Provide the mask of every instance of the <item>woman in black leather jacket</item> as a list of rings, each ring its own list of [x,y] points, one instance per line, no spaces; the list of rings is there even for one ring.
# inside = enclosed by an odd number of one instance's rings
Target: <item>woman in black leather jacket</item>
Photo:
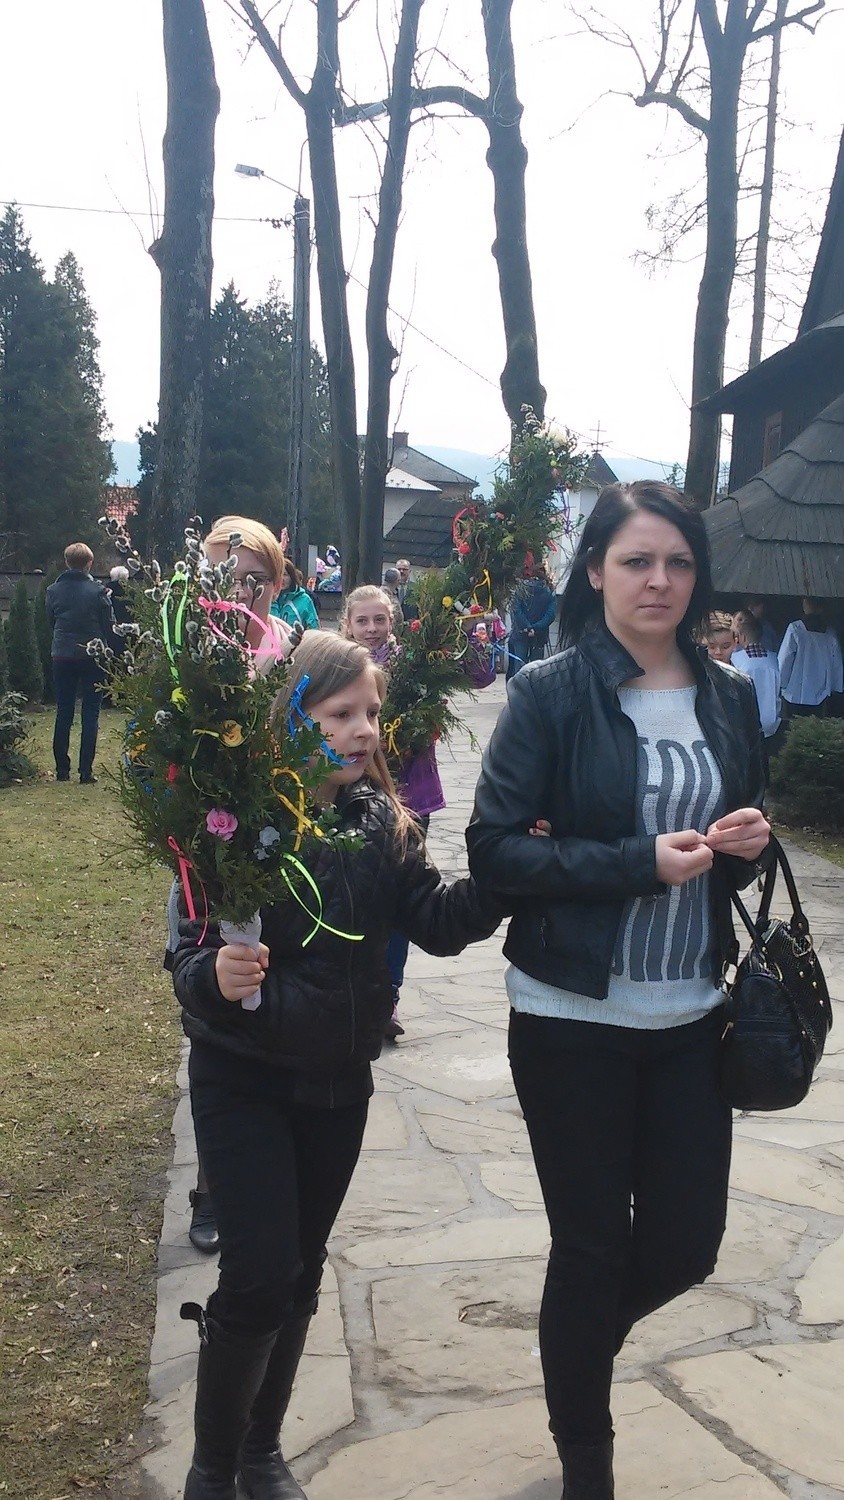
[[[642,483],[605,488],[584,528],[563,599],[562,624],[569,648],[518,673],[485,755],[467,840],[472,872],[480,885],[515,904],[506,942],[511,1064],[550,1220],[552,1245],[540,1317],[540,1342],[551,1425],[564,1470],[564,1500],[609,1500],[613,1494],[610,1389],[614,1357],[636,1321],[711,1274],[725,1225],[731,1130],[730,1110],[719,1097],[716,1063],[722,1019],[719,977],[734,948],[728,891],[750,882],[770,836],[761,806],[764,784],[761,734],[751,682],[694,647],[692,632],[708,610],[712,582],[702,520],[669,485]]]
[[[389,933],[396,928],[430,953],[454,954],[495,931],[504,909],[497,897],[480,898],[471,878],[444,885],[395,794],[379,745],[379,714],[385,681],[364,647],[316,630],[307,634],[296,650],[285,699],[276,705],[283,724],[291,694],[306,679],[300,707],[315,719],[342,762],[324,785],[324,796],[335,803],[341,829],[361,836],[355,852],[322,846],[308,864],[323,899],[322,926],[307,948],[302,945],[313,923],[293,902],[264,910],[261,954],[241,945],[224,945],[214,925],[202,941],[199,924],[182,922],[173,979],[191,1044],[191,1098],[197,1139],[221,1240],[220,1281],[205,1310],[186,1303],[181,1314],[200,1325],[194,1456],[184,1500],[235,1500],[236,1473],[251,1500],[296,1500],[303,1495],[278,1449],[279,1432],[317,1298],[327,1240],[358,1159],[372,1087],[371,1061],[378,1056],[393,1002],[385,955]],[[261,984],[262,1002],[254,1012],[238,1004]],[[342,934],[363,934],[362,941],[348,941]]]

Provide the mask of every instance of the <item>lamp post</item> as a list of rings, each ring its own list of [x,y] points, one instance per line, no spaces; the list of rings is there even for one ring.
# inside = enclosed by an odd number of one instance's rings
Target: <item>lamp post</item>
[[[288,514],[289,550],[297,567],[307,574],[308,562],[311,432],[310,325],[310,200],[257,167],[245,164],[236,164],[235,173],[254,178],[263,178],[294,193],[293,233],[294,237],[293,333],[291,395],[290,448],[288,475]]]

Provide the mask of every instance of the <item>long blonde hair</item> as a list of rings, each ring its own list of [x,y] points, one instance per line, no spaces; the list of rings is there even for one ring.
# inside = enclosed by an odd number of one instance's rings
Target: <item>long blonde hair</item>
[[[382,704],[386,693],[386,679],[384,673],[372,661],[367,648],[332,632],[315,630],[306,632],[293,654],[285,684],[275,699],[271,712],[271,721],[280,733],[286,725],[290,705],[299,686],[305,677],[309,679],[300,700],[301,711],[311,715],[312,707],[348,687],[367,671],[373,673],[379,697]],[[409,835],[418,833],[417,825],[400,800],[380,743],[369,769],[369,777],[385,793],[392,805],[395,816],[396,840],[402,852],[406,849]]]

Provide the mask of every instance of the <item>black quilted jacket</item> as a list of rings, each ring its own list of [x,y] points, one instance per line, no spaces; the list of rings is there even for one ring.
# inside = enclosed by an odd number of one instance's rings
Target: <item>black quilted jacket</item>
[[[293,901],[262,911],[263,938],[271,954],[259,1009],[251,1013],[224,999],[216,982],[214,958],[223,941],[212,923],[200,948],[201,924],[181,921],[181,940],[173,961],[174,986],[183,1010],[183,1027],[189,1036],[292,1073],[296,1100],[320,1106],[347,1105],[372,1093],[370,1063],[380,1052],[384,1025],[391,1013],[391,988],[385,955],[390,932],[400,930],[425,951],[442,956],[460,953],[466,945],[492,935],[507,908],[497,897],[481,898],[471,878],[446,885],[413,838],[403,859],[394,840],[394,812],[384,793],[367,780],[356,784],[338,803],[341,828],[363,834],[363,847],[352,853],[324,848],[308,863],[323,899],[323,921],[342,932],[365,934],[361,942],[350,942],[321,929],[304,950],[301,943],[313,924]]]
[[[470,869],[481,887],[515,903],[503,952],[517,968],[541,981],[590,997],[606,998],[618,924],[627,898],[657,896],[666,889],[656,877],[654,836],[636,834],[636,727],[618,704],[617,687],[643,671],[603,625],[588,632],[577,646],[524,668],[509,684],[508,701],[485,753],[467,840]],[[744,675],[690,647],[689,658],[697,682],[696,715],[723,778],[727,812],[745,806],[762,806],[764,791],[762,739],[753,685]],[[714,929],[720,962],[735,951],[729,890],[751,883],[757,867],[737,858],[717,854],[710,883]],[[549,820],[554,834],[548,839],[525,834],[538,817]]]

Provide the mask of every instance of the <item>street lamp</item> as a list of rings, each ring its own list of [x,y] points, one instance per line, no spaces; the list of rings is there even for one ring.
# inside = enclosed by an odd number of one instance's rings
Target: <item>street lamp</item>
[[[234,167],[237,174],[252,178],[262,178],[294,194],[293,234],[294,239],[293,334],[291,391],[290,454],[288,476],[288,516],[289,550],[297,566],[306,574],[308,569],[310,454],[311,442],[310,321],[310,202],[297,191],[253,165],[239,163]]]

